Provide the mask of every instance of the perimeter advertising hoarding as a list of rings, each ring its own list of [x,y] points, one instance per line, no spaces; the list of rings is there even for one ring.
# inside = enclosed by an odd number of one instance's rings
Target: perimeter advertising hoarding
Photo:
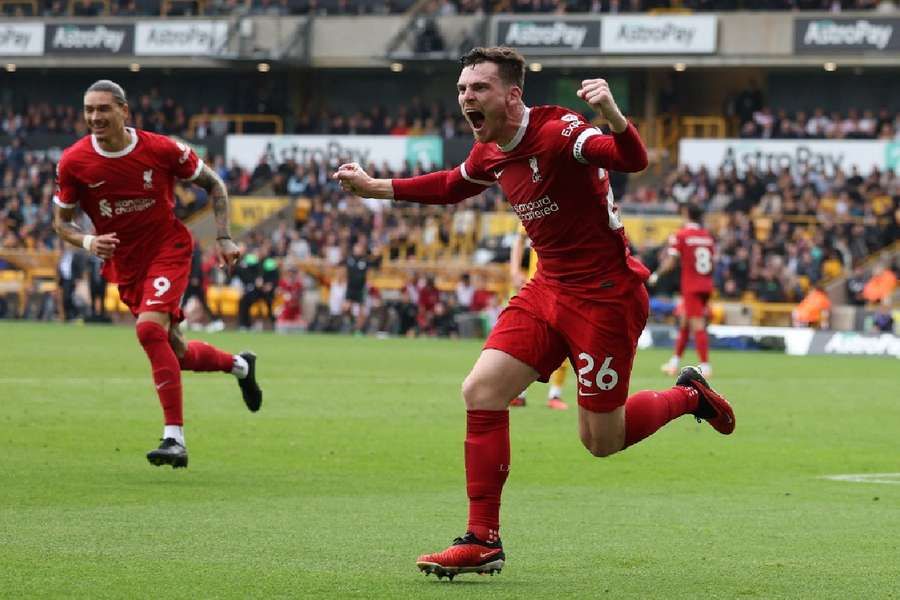
[[[506,18],[502,17],[493,18],[494,35],[497,45],[511,46],[521,50],[528,56],[545,55],[580,54],[588,53],[595,54],[600,53],[600,19],[572,19],[542,16],[538,17]]]
[[[142,21],[137,24],[136,29],[135,54],[142,56],[204,56],[215,55],[228,41],[228,25],[226,21],[184,20],[167,21]]]
[[[364,166],[372,163],[380,165],[386,163],[394,170],[420,163],[426,171],[443,168],[443,147],[441,138],[434,136],[426,136],[316,135],[228,135],[226,142],[226,156],[229,164],[234,161],[251,172],[263,158],[272,168],[289,160],[304,164],[311,160],[335,167],[344,162],[356,162]]]
[[[796,54],[821,54],[825,53],[856,54],[888,52],[897,53],[900,49],[900,18],[850,18],[828,17],[826,18],[795,18],[794,23],[794,49]]]
[[[871,140],[789,140],[737,139],[681,139],[679,147],[679,163],[694,169],[705,167],[714,174],[720,167],[742,174],[749,170],[763,173],[771,170],[777,172],[786,168],[796,173],[809,169],[822,172],[831,177],[838,168],[847,174],[854,165],[867,175],[875,166],[881,170],[892,169],[897,170],[900,165],[900,143]]]
[[[605,54],[705,54],[712,54],[716,52],[717,44],[717,17],[713,15],[688,16],[684,15],[634,16],[626,15],[602,17],[601,51]]]
[[[45,27],[43,23],[30,23],[0,22],[0,56],[42,56],[44,49]]]
[[[77,55],[132,55],[134,51],[134,25],[89,22],[89,24],[81,23],[71,23],[46,25],[45,44],[45,52],[49,55],[64,55],[68,56]]]

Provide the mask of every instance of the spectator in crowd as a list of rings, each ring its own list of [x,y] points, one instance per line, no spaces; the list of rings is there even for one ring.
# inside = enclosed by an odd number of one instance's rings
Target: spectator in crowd
[[[212,312],[207,300],[207,292],[208,282],[203,266],[203,252],[199,243],[195,240],[192,253],[191,268],[188,284],[183,295],[181,305],[183,309],[189,300],[193,298],[198,302],[206,321],[208,331],[222,331],[225,327],[224,322]]]
[[[462,312],[472,310],[473,301],[476,290],[471,283],[471,278],[469,273],[464,273],[460,276],[460,280],[457,285],[455,291],[456,302]]]
[[[427,334],[432,334],[435,326],[434,319],[437,305],[440,300],[440,293],[435,284],[435,280],[433,276],[421,277],[417,288],[418,300],[418,324],[420,332]]]
[[[88,281],[90,297],[90,315],[88,320],[92,322],[103,323],[112,322],[107,314],[105,301],[106,297],[107,283],[102,274],[103,261],[95,255],[91,254],[88,259]]]
[[[84,271],[85,255],[80,251],[64,244],[60,257],[57,269],[59,287],[62,299],[62,316],[65,321],[70,321],[83,316],[76,293],[76,284],[82,277]]]
[[[817,285],[812,287],[808,293],[792,312],[792,322],[795,327],[809,326],[823,328],[827,328],[829,323],[831,306],[831,301],[823,287]]]
[[[360,332],[367,318],[367,304],[369,289],[367,282],[368,270],[379,263],[377,258],[369,255],[365,239],[361,238],[353,245],[352,253],[346,259],[344,264],[347,284],[345,295],[347,305],[343,311],[349,314],[355,331]]]
[[[295,265],[290,265],[278,283],[277,293],[282,302],[276,313],[275,330],[280,333],[286,333],[305,330],[307,324],[303,318],[303,308],[302,304],[304,287],[299,268]]]
[[[889,303],[897,286],[897,278],[887,262],[880,262],[873,275],[865,285],[862,294],[863,298],[870,304]]]
[[[402,336],[412,337],[416,335],[418,320],[418,307],[416,303],[410,296],[410,291],[408,287],[404,286],[401,290],[399,299],[390,305],[397,316],[397,322],[396,333]]]
[[[887,333],[894,333],[895,324],[891,308],[887,305],[883,304],[878,307],[877,311],[872,317],[871,324],[869,329],[871,332],[880,334]]]
[[[857,306],[862,306],[867,302],[863,296],[863,291],[867,281],[864,268],[860,265],[857,265],[850,276],[846,279],[846,291],[848,303]]]

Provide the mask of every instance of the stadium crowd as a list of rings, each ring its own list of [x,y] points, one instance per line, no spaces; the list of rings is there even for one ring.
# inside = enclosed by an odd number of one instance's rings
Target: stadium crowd
[[[39,0],[32,6],[31,2],[7,3],[2,6],[2,15],[11,16],[53,16],[173,16],[251,14],[278,15],[319,15],[390,14],[402,13],[413,4],[407,0],[221,0],[165,3],[160,0]],[[635,13],[676,8],[703,11],[760,10],[822,10],[834,12],[849,10],[871,10],[890,3],[883,0],[435,0],[433,11],[440,15],[506,13]]]
[[[852,107],[844,112],[835,110],[829,111],[820,106],[805,110],[789,111],[783,108],[773,109],[764,103],[764,96],[757,86],[752,86],[734,95],[727,107],[727,112],[735,117],[739,124],[739,136],[745,138],[800,139],[867,139],[900,140],[900,114],[883,105],[877,109],[870,107]]]
[[[412,331],[454,333],[446,315],[455,314],[472,304],[446,290],[433,296],[425,272],[405,285],[407,304],[416,305],[416,319],[403,323],[399,315],[413,313],[411,307],[398,308],[396,297],[383,298],[383,291],[365,287],[366,273],[384,263],[406,258],[435,260],[453,253],[467,256],[473,265],[507,262],[515,234],[508,226],[487,236],[480,220],[487,215],[509,212],[497,187],[457,205],[441,207],[367,200],[347,195],[329,178],[337,163],[269,164],[261,160],[252,172],[217,157],[207,158],[234,194],[273,194],[291,197],[304,207],[267,237],[251,236],[246,240],[248,255],[232,282],[209,261],[198,257],[197,281],[237,285],[243,297],[239,313],[241,326],[250,327],[250,307],[260,299],[271,305],[280,281],[292,273],[284,266],[316,260],[322,267],[308,277],[296,276],[290,284],[323,290],[323,299],[311,319],[294,319],[296,326],[330,330]],[[900,180],[892,171],[862,175],[855,170],[830,177],[818,172],[765,174],[694,171],[683,168],[662,177],[658,184],[612,182],[624,214],[654,213],[674,214],[680,204],[691,202],[705,207],[720,245],[714,272],[718,295],[724,299],[756,298],[768,302],[799,301],[816,283],[844,274],[866,278],[855,270],[863,258],[900,238]],[[25,149],[21,138],[14,138],[8,148],[0,149],[0,245],[4,248],[61,249],[52,228],[53,160],[46,154]],[[182,185],[176,193],[178,215],[183,218],[207,202],[202,190]],[[664,248],[647,245],[635,250],[651,269],[656,267]],[[367,166],[378,177],[405,177],[421,171],[393,171],[386,165]],[[481,294],[477,312],[494,310],[505,299]],[[675,292],[677,279],[674,275],[663,279],[655,292],[665,295]],[[328,302],[326,290],[339,294],[340,301]],[[284,288],[278,296],[300,297]],[[484,289],[484,281],[471,281],[477,289]],[[205,320],[217,320],[207,307]]]
[[[427,104],[418,97],[412,97],[408,103],[394,106],[391,112],[382,107],[347,113],[330,110],[304,109],[288,120],[293,125],[287,133],[301,134],[438,135],[446,139],[471,134],[464,119],[455,108],[435,102]],[[234,132],[234,124],[226,119],[218,120],[213,117],[241,111],[224,105],[196,107],[196,115],[213,115],[210,119],[200,121],[195,130],[190,129],[190,111],[171,97],[162,96],[155,87],[150,93],[141,95],[131,104],[132,124],[138,128],[159,133],[202,139],[212,136],[221,136]],[[9,105],[0,105],[0,134],[14,137],[38,134],[63,134],[81,136],[87,133],[79,106],[40,102],[28,104],[20,108]]]
[[[775,110],[763,105],[758,91],[746,90],[735,97],[729,109],[738,120],[740,137],[778,139],[875,139],[900,141],[900,114],[887,108],[851,108],[846,111],[827,111],[821,107],[806,111],[790,112],[784,109]],[[307,108],[289,118],[290,132],[297,134],[365,135],[436,135],[446,139],[471,136],[468,125],[456,109],[436,102],[426,103],[414,96],[408,103],[397,106],[390,112],[382,107],[352,112]],[[204,139],[210,136],[221,136],[234,132],[234,124],[226,120],[209,119],[200,122],[194,131],[190,128],[188,111],[171,97],[164,97],[155,92],[139,96],[132,109],[132,122],[136,127],[155,132]],[[63,134],[81,136],[87,132],[77,107],[43,102],[29,105],[20,111],[10,106],[0,106],[0,135],[23,136],[34,134]],[[223,115],[230,112],[223,104],[211,109],[207,106],[198,107],[198,114]]]

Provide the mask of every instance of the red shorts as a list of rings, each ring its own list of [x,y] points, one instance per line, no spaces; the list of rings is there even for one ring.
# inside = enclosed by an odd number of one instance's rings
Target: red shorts
[[[609,412],[623,405],[627,399],[631,372],[638,340],[646,324],[649,308],[648,293],[641,283],[614,297],[601,299],[573,298],[545,285],[532,281],[527,283],[501,314],[484,347],[502,351],[531,366],[539,373],[539,381],[546,382],[554,370],[568,357],[578,375],[578,403],[585,409],[596,412]]]
[[[708,292],[691,292],[683,295],[683,313],[686,318],[698,318],[707,316],[707,304],[711,294]]]
[[[134,316],[144,312],[158,312],[170,314],[173,322],[181,322],[184,317],[180,305],[189,280],[191,265],[192,245],[181,243],[167,243],[162,246],[156,255],[148,264],[142,275],[127,284],[120,284],[118,289],[121,300],[127,305]]]

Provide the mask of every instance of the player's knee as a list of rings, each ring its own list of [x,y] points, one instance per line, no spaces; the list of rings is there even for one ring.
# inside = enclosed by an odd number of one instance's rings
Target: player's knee
[[[490,382],[482,378],[476,377],[470,374],[465,379],[462,386],[462,394],[467,410],[488,410],[505,408],[505,405],[497,398],[497,394]]]
[[[610,438],[587,436],[582,436],[582,442],[586,449],[594,456],[599,458],[606,457],[616,453],[622,449],[622,444],[617,440]]]
[[[168,343],[168,335],[164,328],[159,324],[152,322],[144,321],[137,324],[136,329],[136,333],[139,343],[145,347],[161,342]]]

